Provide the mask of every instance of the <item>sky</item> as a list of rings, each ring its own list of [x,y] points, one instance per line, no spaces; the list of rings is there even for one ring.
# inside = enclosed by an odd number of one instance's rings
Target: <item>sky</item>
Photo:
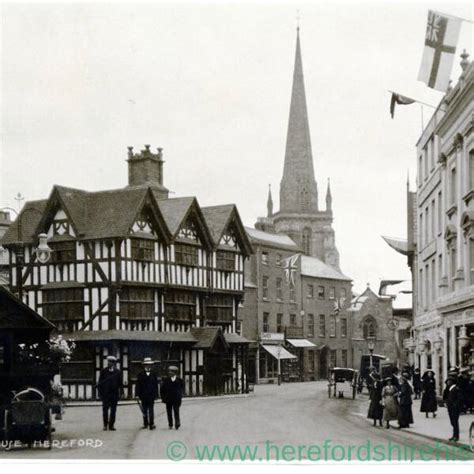
[[[257,217],[265,214],[268,187],[271,183],[276,211],[284,158],[296,38],[296,17],[299,9],[301,45],[315,172],[322,202],[330,177],[336,238],[342,271],[354,280],[354,291],[362,292],[368,283],[377,290],[380,279],[411,278],[405,258],[389,248],[380,235],[406,236],[406,185],[408,173],[413,187],[416,177],[416,141],[433,110],[417,104],[397,107],[393,121],[389,115],[390,89],[436,106],[443,95],[417,81],[429,8],[472,19],[472,3],[398,2],[310,2],[287,1],[193,2],[115,3],[2,3],[1,80],[0,206],[18,207],[14,198],[19,191],[28,200],[47,198],[54,183],[91,191],[124,187],[127,183],[127,145],[141,150],[145,144],[164,148],[165,184],[175,196],[196,196],[201,206],[235,203],[245,224],[253,227]],[[460,75],[459,55],[464,47],[472,54],[473,26],[463,21],[452,77],[455,82]]]

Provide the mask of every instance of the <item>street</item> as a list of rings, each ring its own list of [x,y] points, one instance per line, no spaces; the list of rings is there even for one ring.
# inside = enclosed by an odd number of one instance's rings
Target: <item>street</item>
[[[372,455],[371,460],[381,460],[381,451],[392,445],[392,456],[404,455],[409,459],[428,459],[418,450],[431,445],[430,459],[452,459],[453,446],[441,446],[436,450],[436,442],[397,429],[373,428],[370,420],[365,418],[368,402],[367,395],[361,395],[354,401],[350,398],[328,399],[326,382],[310,382],[278,385],[264,385],[255,387],[255,395],[238,397],[184,400],[182,408],[182,428],[178,431],[168,429],[164,407],[160,402],[156,404],[156,431],[141,430],[141,415],[136,405],[118,406],[117,432],[103,432],[100,407],[68,407],[62,421],[56,423],[55,444],[50,451],[43,448],[27,449],[14,447],[11,451],[0,450],[0,457],[14,459],[175,459],[208,459],[211,454],[217,461],[223,454],[226,460],[241,459],[243,455],[254,460],[281,459],[290,461],[305,460],[325,460],[324,444],[328,459],[341,460],[345,458],[366,460],[366,449],[359,447],[369,442],[372,450],[378,452],[373,446],[378,445],[379,457]],[[461,453],[459,459],[474,459],[466,450],[455,450]],[[450,427],[446,425],[446,434],[450,435]],[[347,456],[349,446],[353,446],[351,454]],[[415,423],[420,414],[415,412]],[[226,445],[228,450],[221,454]]]

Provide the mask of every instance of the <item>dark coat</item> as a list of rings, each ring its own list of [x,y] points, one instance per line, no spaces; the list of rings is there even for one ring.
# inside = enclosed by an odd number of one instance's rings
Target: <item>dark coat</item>
[[[407,381],[401,381],[400,386],[399,395],[398,393],[400,411],[399,412],[398,422],[401,427],[407,427],[415,421],[413,421],[412,406],[412,397],[413,391],[410,385]]]
[[[161,398],[163,403],[180,404],[182,400],[184,393],[184,383],[182,379],[177,376],[174,382],[173,382],[170,377],[166,377],[163,381],[161,385]]]
[[[420,393],[422,389],[422,386],[421,377],[419,373],[414,373],[413,376],[413,388],[415,392],[416,393]]]
[[[370,393],[370,403],[367,418],[375,420],[381,420],[383,417],[383,407],[381,403],[382,397],[383,382],[377,380],[373,384],[372,389]]]
[[[123,383],[122,374],[120,370],[116,368],[111,369],[105,368],[100,372],[99,381],[97,385],[98,391],[99,396],[101,400],[117,400],[121,397],[123,390]]]
[[[443,394],[443,399],[447,407],[448,411],[455,413],[460,413],[462,408],[462,398],[461,391],[457,385],[445,388]]]
[[[424,412],[427,413],[432,412],[436,412],[438,407],[436,395],[436,382],[434,378],[425,377],[422,382],[422,392],[420,412]]]
[[[135,395],[143,400],[155,400],[158,396],[158,379],[156,374],[152,370],[148,376],[146,372],[147,371],[143,370],[138,374],[135,389]]]

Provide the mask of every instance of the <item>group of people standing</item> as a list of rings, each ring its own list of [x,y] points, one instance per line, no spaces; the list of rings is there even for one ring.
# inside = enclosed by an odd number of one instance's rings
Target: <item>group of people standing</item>
[[[154,361],[150,358],[144,358],[143,367],[137,377],[135,393],[143,419],[143,429],[155,430],[154,402],[160,396],[162,401],[166,406],[169,429],[179,429],[181,425],[180,414],[180,408],[184,391],[184,382],[178,375],[178,368],[174,366],[168,366],[168,376],[160,382],[156,373],[153,369]],[[103,430],[116,431],[115,424],[118,401],[123,396],[123,380],[121,371],[117,367],[117,359],[113,356],[107,356],[107,367],[101,371],[97,387],[99,396],[102,402]]]
[[[407,428],[414,422],[412,409],[413,399],[421,398],[420,410],[428,419],[430,412],[435,419],[438,408],[438,402],[436,392],[436,383],[434,371],[430,369],[426,370],[421,377],[419,369],[415,369],[412,374],[405,369],[399,377],[397,371],[383,380],[373,367],[369,375],[368,382],[370,401],[368,413],[368,418],[373,420],[373,426],[377,426],[377,421],[381,427],[385,421],[385,427],[390,429],[390,421],[398,421],[398,429]],[[447,408],[451,425],[453,429],[453,434],[449,441],[459,441],[459,417],[462,412],[468,410],[472,405],[472,395],[467,392],[464,385],[472,387],[472,383],[462,384],[466,378],[463,372],[453,368],[449,372],[443,393],[443,401]]]

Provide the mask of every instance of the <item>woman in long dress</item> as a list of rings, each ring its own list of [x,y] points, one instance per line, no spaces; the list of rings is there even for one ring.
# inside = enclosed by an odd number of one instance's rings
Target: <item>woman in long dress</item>
[[[428,370],[423,374],[422,381],[422,392],[420,412],[424,412],[427,419],[430,412],[433,414],[433,418],[436,417],[436,413],[438,406],[436,395],[436,382],[433,370]]]
[[[383,419],[386,423],[386,428],[389,429],[390,427],[390,421],[398,419],[399,409],[398,404],[396,398],[398,391],[394,385],[393,385],[391,377],[385,379],[385,385],[382,390],[383,415]]]
[[[412,387],[407,378],[407,374],[403,372],[400,382],[400,388],[398,393],[399,405],[399,416],[398,420],[399,424],[399,428],[407,428],[413,423],[412,404],[412,396],[414,392]]]
[[[367,417],[373,420],[373,426],[376,426],[377,419],[379,421],[379,425],[382,426],[383,411],[382,400],[382,394],[383,384],[378,373],[374,373],[369,376],[373,379],[372,385],[372,389],[370,393],[370,403]]]

